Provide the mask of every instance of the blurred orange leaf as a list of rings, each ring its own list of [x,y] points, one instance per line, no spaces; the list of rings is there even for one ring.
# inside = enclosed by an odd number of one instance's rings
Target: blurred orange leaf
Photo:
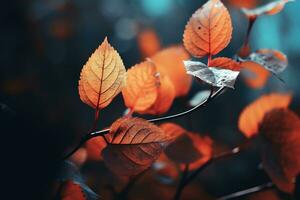
[[[155,63],[158,70],[162,75],[165,75],[169,77],[173,84],[175,88],[176,93],[176,97],[186,95],[189,91],[192,82],[192,78],[188,75],[186,73],[183,63],[184,60],[188,60],[190,57],[189,55],[181,45],[177,46],[175,46],[167,48],[163,50],[162,50],[150,58]]]
[[[139,33],[137,38],[138,42],[139,49],[141,53],[144,58],[150,57],[159,51],[161,47],[159,38],[156,33],[153,29],[148,29],[144,30]]]
[[[85,145],[87,153],[87,159],[90,160],[94,161],[98,161],[103,159],[102,156],[102,151],[107,145],[105,141],[102,137],[95,137],[87,141]]]
[[[87,159],[87,152],[85,148],[81,148],[77,150],[70,158],[70,160],[78,166],[80,166],[84,164]]]
[[[256,1],[258,0],[228,0],[229,3],[234,6],[240,8],[252,8],[256,6],[258,2]]]
[[[196,169],[205,163],[211,158],[212,154],[212,140],[208,137],[205,136],[203,137],[196,133],[192,133],[175,124],[171,123],[166,123],[159,126],[166,132],[164,133],[173,134],[175,133],[180,136],[172,143],[166,148],[165,152],[168,157],[172,160],[176,162],[181,164],[181,168],[184,168],[185,164],[189,164],[189,169],[192,170]]]
[[[160,128],[145,120],[140,118],[131,118],[125,117],[119,119],[112,124],[109,135],[107,135],[109,143],[107,147],[102,152],[105,164],[112,171],[116,174],[123,176],[129,176],[136,175],[147,169],[160,155],[164,148],[172,141],[177,137],[177,135],[171,134],[165,134]]]
[[[107,39],[106,37],[100,46],[99,46],[89,59],[82,69],[79,82],[79,94],[82,101],[92,107],[98,110],[105,107],[110,104],[114,97],[121,91],[124,84],[125,76],[126,71],[121,58],[116,50],[108,43]]]
[[[246,74],[244,77],[244,79],[247,85],[252,88],[257,89],[262,88],[266,83],[271,73],[262,66],[254,62],[251,61],[241,62],[241,67],[244,71],[245,69]]]
[[[198,57],[202,57],[208,55],[214,55],[218,53],[226,47],[229,43],[231,39],[232,29],[231,19],[227,9],[220,0],[210,0],[205,4],[193,14],[186,26],[184,33],[183,40],[185,47],[193,56]]]
[[[68,180],[61,184],[63,184],[61,192],[61,199],[64,200],[87,200],[87,199],[80,185],[73,182],[74,181]]]
[[[238,126],[240,131],[248,138],[249,138],[257,134],[258,134],[258,130],[259,126],[263,119],[265,114],[270,111],[277,108],[286,108],[288,107],[290,103],[292,98],[290,94],[286,94],[272,93],[273,94],[264,95],[259,98],[244,108],[239,117]]]
[[[240,63],[236,62],[236,61],[229,58],[223,57],[217,57],[219,58],[215,58],[210,61],[209,66],[210,67],[219,67],[224,69],[228,69],[236,71],[240,71]]]
[[[281,191],[292,193],[295,187],[295,181],[296,177],[300,172],[300,159],[298,155],[300,155],[300,120],[298,116],[293,112],[287,109],[274,109],[265,115],[260,127],[259,131],[262,136],[261,138],[262,142],[262,162],[265,169],[268,174],[272,180],[277,186]]]
[[[141,112],[145,111],[151,107],[155,102],[158,96],[159,79],[159,75],[153,62],[149,61],[146,61],[141,63],[134,66],[128,70],[127,75],[126,86],[122,89],[123,98],[127,107],[132,110],[137,112]]]
[[[247,9],[245,8],[241,10],[245,13],[245,15],[248,17],[256,17],[262,15],[273,15],[279,13],[284,7],[286,3],[294,1],[295,0],[276,0],[278,1],[274,1],[262,6],[252,9]]]

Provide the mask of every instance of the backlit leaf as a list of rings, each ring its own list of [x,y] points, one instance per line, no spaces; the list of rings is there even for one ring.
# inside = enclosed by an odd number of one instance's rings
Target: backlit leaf
[[[275,50],[266,49],[262,49],[250,54],[248,58],[246,60],[252,61],[257,63],[261,65],[268,70],[274,73],[274,74],[278,74],[285,70],[288,64],[288,62],[287,58],[282,52]]]
[[[210,67],[219,67],[225,69],[227,69],[235,71],[240,71],[240,63],[236,62],[236,61],[229,58],[223,57],[217,57],[219,58],[215,58],[210,61],[209,66]]]
[[[239,129],[245,136],[249,138],[257,134],[258,134],[258,130],[259,126],[263,119],[265,114],[270,111],[277,108],[287,108],[289,105],[291,101],[291,95],[287,94],[271,93],[273,94],[264,95],[259,98],[244,108],[239,117],[238,125]]]
[[[164,148],[178,136],[175,134],[167,134],[163,132],[160,128],[147,121],[143,119],[137,118],[121,118],[112,124],[109,135],[107,135],[109,142],[108,146],[102,152],[105,164],[112,171],[116,174],[123,176],[129,176],[136,175],[147,169],[160,155]]]
[[[82,69],[80,76],[79,85],[79,94],[82,101],[87,104],[96,109],[100,109],[106,107],[121,90],[124,84],[125,76],[126,71],[121,58],[116,50],[107,42],[107,37],[103,42],[96,50],[89,59]]]
[[[159,80],[159,75],[153,62],[149,61],[145,61],[130,68],[127,73],[126,85],[122,91],[124,101],[126,106],[132,110],[137,112],[141,112],[145,111],[151,107],[155,102],[157,98],[158,94]]]
[[[176,94],[177,97],[186,95],[189,91],[192,82],[192,78],[188,75],[186,73],[183,63],[184,60],[188,60],[190,57],[183,47],[179,45],[180,46],[176,46],[170,47],[160,51],[153,56],[152,55],[151,59],[156,65],[158,71],[163,75],[165,75],[169,77],[173,84],[175,88]]]
[[[262,66],[261,65],[251,61],[241,62],[242,74],[247,85],[252,88],[257,89],[262,88],[266,83],[271,73]]]
[[[264,168],[272,180],[277,186],[281,190],[287,192],[293,192],[295,185],[295,181],[296,177],[300,172],[300,159],[298,155],[300,155],[300,120],[298,116],[290,110],[286,109],[275,109],[266,114],[260,126],[259,131],[261,135],[262,145],[262,161]]]
[[[208,55],[214,55],[218,53],[226,47],[229,43],[231,39],[232,29],[231,19],[227,9],[220,0],[210,0],[194,13],[187,24],[185,28],[183,39],[184,45],[187,50],[195,57],[202,57]]]
[[[175,89],[173,84],[170,80],[169,77],[161,75],[160,78],[160,84],[158,88],[158,94],[157,98],[155,102],[149,109],[142,113],[145,113],[155,115],[159,115],[164,113],[168,111],[172,105],[173,101],[175,97]]]
[[[257,0],[227,0],[230,4],[236,7],[241,8],[253,8],[258,4]]]
[[[220,87],[224,87],[222,86],[228,87],[233,89],[234,87],[235,82],[239,74],[239,71],[232,71],[232,70],[213,67],[207,67],[204,63],[193,61],[184,61],[187,73],[213,86]]]
[[[245,9],[247,8],[242,9],[246,16],[251,17],[256,17],[262,15],[273,15],[279,13],[284,7],[286,3],[294,1],[295,0],[276,0],[278,1],[274,1],[260,7],[252,9]]]

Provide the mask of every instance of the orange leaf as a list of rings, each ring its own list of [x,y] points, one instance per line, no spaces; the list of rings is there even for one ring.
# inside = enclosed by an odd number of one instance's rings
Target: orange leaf
[[[176,93],[176,97],[186,95],[189,91],[192,81],[192,80],[191,76],[187,75],[183,63],[184,60],[188,60],[190,57],[183,47],[180,45],[176,46],[175,46],[167,48],[163,50],[154,55],[151,59],[156,65],[158,71],[163,75],[165,75],[169,77],[173,84],[175,88]]]
[[[228,0],[229,3],[234,6],[240,8],[252,8],[256,6],[258,2],[256,1],[258,0],[245,0],[247,1],[243,0]]]
[[[229,43],[231,39],[232,29],[231,19],[227,9],[220,0],[210,0],[205,4],[193,14],[186,26],[184,33],[183,40],[185,47],[193,56],[198,57],[202,57],[208,55],[214,55],[218,53],[226,47]]]
[[[70,158],[70,160],[78,166],[80,166],[84,164],[87,159],[87,152],[85,148],[81,148],[77,150]]]
[[[298,116],[290,110],[286,109],[274,109],[265,115],[260,127],[259,130],[260,134],[264,137],[261,137],[262,143],[262,162],[265,169],[268,174],[272,180],[277,186],[281,191],[292,193],[295,187],[295,181],[296,177],[300,172],[300,159],[298,155],[300,155],[300,120]]]
[[[267,4],[260,7],[259,7],[252,9],[242,9],[242,10],[248,18],[249,17],[256,17],[262,15],[273,15],[279,13],[284,7],[286,3],[294,1],[295,0],[276,0],[278,1],[271,2]]]
[[[61,195],[61,199],[64,200],[87,200],[87,199],[80,185],[73,182],[74,181],[68,180],[63,183]]]
[[[138,40],[138,44],[140,51],[144,58],[149,57],[153,55],[160,50],[161,47],[159,38],[158,37],[155,31],[151,29],[147,29],[139,33],[137,38]]]
[[[88,157],[88,161],[89,160],[97,161],[102,160],[102,151],[107,145],[105,141],[102,137],[94,137],[86,142],[86,145],[85,145]]]
[[[212,154],[212,140],[208,137],[205,136],[203,137],[196,133],[189,132],[177,125],[172,123],[167,123],[160,126],[166,133],[171,134],[175,133],[180,136],[172,143],[166,148],[165,152],[168,157],[172,160],[181,164],[181,168],[184,168],[185,164],[189,164],[189,169],[193,171],[205,163],[211,158]]]
[[[231,58],[221,57],[217,57],[219,58],[215,58],[210,61],[209,66],[210,67],[218,67],[226,69],[228,69],[236,71],[240,71],[240,64],[234,60],[230,59]]]
[[[126,71],[121,58],[116,50],[108,43],[107,39],[106,37],[102,44],[96,50],[92,55],[84,66],[81,72],[79,83],[79,93],[81,100],[85,103],[98,110],[105,107],[110,104],[112,100],[121,90],[124,84],[125,76]]]
[[[158,127],[147,121],[143,119],[137,118],[131,118],[125,117],[119,119],[112,124],[109,135],[107,137],[110,143],[108,145],[102,152],[105,164],[110,170],[119,175],[123,176],[127,176],[136,175],[147,169],[160,155],[164,148],[172,141],[178,136],[173,134],[166,134]]]
[[[241,68],[245,70],[246,70],[247,74],[248,72],[251,73],[247,76],[244,76],[246,84],[250,87],[256,89],[262,88],[266,83],[271,73],[262,66],[254,62],[251,61],[241,62]]]
[[[249,138],[257,134],[258,134],[258,128],[263,119],[265,114],[270,111],[276,108],[287,108],[291,102],[291,98],[292,98],[290,94],[285,94],[273,93],[268,95],[264,95],[259,98],[246,107],[242,112],[239,117],[238,126],[240,131],[248,138]]]
[[[175,90],[173,84],[167,76],[160,76],[160,85],[158,88],[158,94],[157,98],[155,102],[149,109],[142,113],[145,113],[155,115],[159,115],[164,113],[168,111],[172,105],[173,101],[175,97]]]
[[[123,89],[122,92],[125,103],[126,106],[132,110],[137,112],[141,112],[145,111],[151,107],[155,102],[158,96],[159,78],[156,68],[153,62],[149,61],[146,61],[141,63],[134,66],[128,70],[127,75],[126,85]]]

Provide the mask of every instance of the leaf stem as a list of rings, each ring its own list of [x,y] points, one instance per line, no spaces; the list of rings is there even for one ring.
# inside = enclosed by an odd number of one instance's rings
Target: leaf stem
[[[274,186],[275,185],[271,182],[269,182],[253,187],[243,190],[230,194],[217,198],[217,200],[226,200],[233,199],[247,195],[251,194],[267,189],[273,188]]]
[[[200,108],[205,106],[211,101],[215,98],[219,96],[221,93],[225,91],[226,87],[222,86],[224,87],[219,88],[215,93],[212,86],[211,88],[211,92],[208,98],[194,107],[188,110],[176,114],[158,118],[149,119],[146,121],[153,122],[159,122],[176,118],[184,116]],[[98,131],[92,132],[91,132],[83,136],[83,137],[77,146],[69,153],[63,158],[66,159],[68,158],[74,153],[87,141],[92,138],[100,136],[104,136],[105,134],[109,133],[110,129],[106,129]],[[108,142],[105,137],[104,137],[107,143],[109,143]]]

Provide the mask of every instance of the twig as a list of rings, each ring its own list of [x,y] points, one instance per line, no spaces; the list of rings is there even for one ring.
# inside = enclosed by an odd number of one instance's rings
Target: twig
[[[156,122],[168,120],[184,116],[200,108],[205,106],[212,100],[224,91],[225,91],[225,87],[224,86],[220,88],[214,93],[213,90],[213,88],[211,88],[211,92],[208,98],[194,107],[190,109],[180,113],[163,117],[151,119],[150,119],[146,121],[152,122]],[[104,136],[105,134],[109,133],[110,129],[106,129],[98,131],[92,132],[91,132],[85,135],[81,140],[77,146],[69,153],[63,158],[66,159],[68,158],[74,153],[88,140],[92,138],[100,136]]]
[[[174,200],[179,200],[180,197],[185,185],[184,186],[185,181],[188,176],[189,170],[189,164],[187,164],[186,163],[185,168],[183,172],[178,186],[176,190],[176,192],[174,196]]]
[[[274,185],[272,182],[267,182],[269,183],[266,183],[253,187],[240,191],[227,195],[224,196],[217,199],[218,200],[225,200],[234,199],[238,197],[240,197],[251,194],[267,189],[269,189],[275,186]]]
[[[247,141],[247,142],[239,146],[234,148],[227,152],[222,153],[211,158],[211,159],[201,166],[196,170],[191,173],[190,174],[190,175],[186,177],[181,186],[182,187],[181,190],[183,191],[184,188],[192,181],[197,177],[200,172],[201,172],[207,167],[211,164],[215,162],[232,156],[237,154],[247,147],[250,143],[250,140]],[[179,197],[175,200],[179,200],[180,199],[180,195]]]

